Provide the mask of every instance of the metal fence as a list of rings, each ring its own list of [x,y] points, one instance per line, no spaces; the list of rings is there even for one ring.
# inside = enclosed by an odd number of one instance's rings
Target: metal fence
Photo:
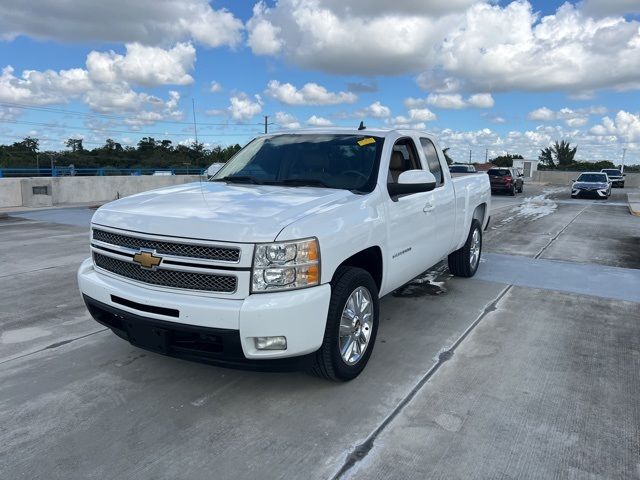
[[[85,168],[63,167],[56,167],[52,168],[0,168],[0,178],[5,177],[50,177],[73,176],[130,176],[153,175],[203,175],[206,170],[205,168],[175,168],[171,169],[163,168]]]

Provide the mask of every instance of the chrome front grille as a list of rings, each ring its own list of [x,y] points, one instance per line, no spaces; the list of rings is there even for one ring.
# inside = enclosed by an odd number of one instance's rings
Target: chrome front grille
[[[94,263],[98,267],[118,275],[149,284],[174,288],[226,293],[234,293],[237,288],[237,277],[232,275],[208,274],[158,268],[152,270],[142,268],[137,264],[117,259],[94,251],[93,255]]]
[[[93,228],[93,239],[102,242],[109,244],[132,249],[145,249],[154,250],[161,255],[169,255],[236,263],[240,260],[240,249],[232,247],[210,246],[153,240],[114,233],[104,230]]]

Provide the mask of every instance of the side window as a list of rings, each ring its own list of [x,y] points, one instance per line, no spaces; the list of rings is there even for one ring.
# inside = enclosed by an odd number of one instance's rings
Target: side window
[[[405,171],[417,169],[420,169],[420,165],[414,143],[410,138],[403,138],[396,142],[392,150],[389,168],[388,183],[396,183],[400,174]]]
[[[436,186],[442,185],[444,181],[444,178],[441,166],[436,149],[434,145],[429,139],[425,138],[421,138],[420,140],[427,162],[429,169],[436,179]]]

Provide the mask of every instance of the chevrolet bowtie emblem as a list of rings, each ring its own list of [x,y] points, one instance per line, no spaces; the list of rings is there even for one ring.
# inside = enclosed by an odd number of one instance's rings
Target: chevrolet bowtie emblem
[[[133,258],[133,261],[139,264],[142,268],[152,269],[158,266],[162,262],[162,257],[157,257],[151,252],[145,251],[141,251],[143,252],[136,253]]]

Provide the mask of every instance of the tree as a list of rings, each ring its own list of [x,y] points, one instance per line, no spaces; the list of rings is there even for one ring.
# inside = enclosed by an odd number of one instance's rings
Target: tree
[[[553,153],[550,147],[547,147],[543,149],[542,148],[538,158],[541,165],[548,169],[555,169],[556,166],[553,159]]]
[[[450,165],[454,163],[453,159],[448,155],[448,151],[450,150],[450,147],[446,147],[448,148],[443,149],[443,153],[445,157],[445,159],[448,165]]]
[[[65,143],[65,145],[69,148],[70,148],[73,153],[81,152],[84,150],[83,145],[83,141],[84,140],[80,139],[69,138]]]
[[[154,138],[152,137],[143,137],[138,143],[138,151],[151,150],[153,150],[156,146],[156,142]]]
[[[560,167],[567,166],[574,162],[574,158],[577,151],[577,146],[572,149],[569,142],[562,140],[561,142],[555,141],[554,145],[551,148],[556,161]]]
[[[39,140],[31,137],[26,137],[20,142],[15,142],[13,145],[13,149],[15,150],[27,152],[34,154],[38,151],[39,147]]]

